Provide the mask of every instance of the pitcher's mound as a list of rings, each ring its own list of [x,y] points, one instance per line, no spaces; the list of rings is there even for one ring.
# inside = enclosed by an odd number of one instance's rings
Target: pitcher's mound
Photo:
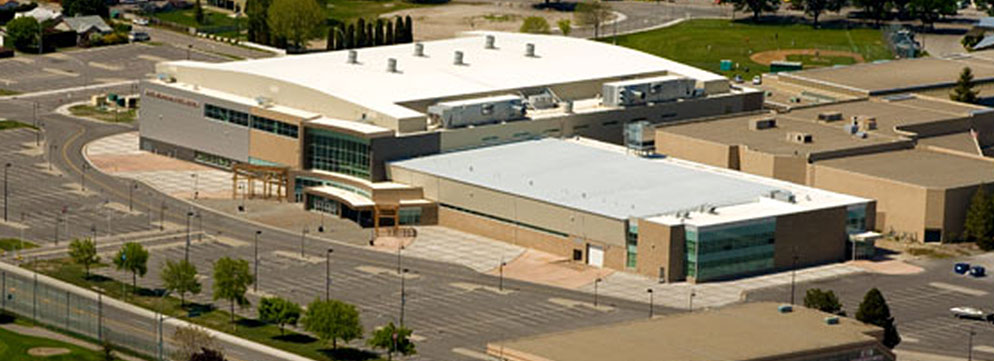
[[[30,356],[37,357],[47,357],[68,354],[70,353],[70,350],[66,348],[56,347],[35,347],[28,350],[27,352]]]
[[[861,63],[865,62],[864,57],[860,54],[854,52],[830,50],[808,49],[783,49],[781,50],[774,50],[755,53],[750,56],[751,61],[764,65],[768,65],[774,61],[781,61],[786,60],[789,55],[802,55],[834,57],[851,57],[857,63]]]

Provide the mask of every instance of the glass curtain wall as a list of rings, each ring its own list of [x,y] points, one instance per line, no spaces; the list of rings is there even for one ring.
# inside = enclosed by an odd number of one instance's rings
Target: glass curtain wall
[[[321,129],[306,128],[305,135],[305,169],[315,169],[344,174],[365,179],[371,179],[370,160],[370,140]]]
[[[776,225],[775,218],[764,218],[731,224],[702,227],[687,226],[685,230],[687,276],[702,281],[762,272],[774,269],[774,237]]]

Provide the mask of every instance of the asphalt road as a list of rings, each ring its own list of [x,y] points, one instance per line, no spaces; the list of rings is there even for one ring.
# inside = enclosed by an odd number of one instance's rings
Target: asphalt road
[[[925,259],[912,262],[925,270],[921,273],[908,275],[888,275],[869,273],[822,281],[796,285],[796,300],[802,304],[804,292],[811,287],[832,290],[838,295],[848,316],[854,317],[859,304],[868,290],[874,287],[880,289],[888,303],[900,334],[904,339],[896,349],[927,353],[933,353],[966,358],[969,350],[969,332],[973,332],[973,360],[994,360],[994,325],[987,322],[954,318],[948,310],[953,307],[964,306],[978,307],[990,311],[994,311],[991,294],[994,290],[994,277],[974,278],[952,273],[953,263],[964,262],[994,267],[994,254],[985,254],[963,259]],[[762,300],[788,302],[790,289],[782,287],[752,292],[747,296],[747,300]]]

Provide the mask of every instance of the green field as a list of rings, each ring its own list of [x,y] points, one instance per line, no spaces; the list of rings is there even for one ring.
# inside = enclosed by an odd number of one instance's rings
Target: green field
[[[0,238],[0,250],[7,251],[11,251],[21,249],[21,248],[26,249],[36,248],[38,246],[35,244],[30,242],[24,241],[23,242],[18,239],[12,238]]]
[[[16,333],[0,328],[0,360],[9,361],[47,360],[56,361],[95,361],[103,359],[101,352],[88,350],[77,346],[58,341],[42,338],[27,336]],[[46,357],[33,357],[27,354],[28,350],[35,347],[51,347],[68,349],[70,353],[61,355],[57,355]]]
[[[356,19],[361,18],[373,19],[382,14],[405,9],[428,6],[433,5],[420,4],[416,4],[404,1],[394,0],[326,0],[328,18],[335,22],[348,23]],[[415,27],[417,25],[415,20]]]
[[[229,304],[224,301],[218,301],[215,309],[210,305],[188,303],[181,307],[179,297],[168,296],[164,298],[159,296],[159,290],[141,289],[136,293],[132,292],[129,278],[126,283],[100,276],[85,277],[84,268],[65,259],[39,261],[25,265],[28,268],[35,269],[44,274],[87,289],[98,289],[106,296],[124,300],[130,303],[177,318],[297,354],[316,360],[356,360],[369,361],[382,360],[376,354],[366,351],[345,347],[340,344],[338,350],[332,350],[330,345],[309,336],[294,332],[288,328],[282,336],[277,325],[263,323],[256,320],[236,316],[237,330],[230,321]],[[109,266],[105,263],[90,268]],[[210,294],[210,289],[206,288],[202,292]]]
[[[236,19],[224,13],[212,11],[205,9],[204,12],[206,20],[205,24],[198,24],[195,19],[195,13],[193,9],[185,9],[156,13],[152,16],[160,20],[174,23],[189,27],[204,28],[234,26],[242,31],[229,31],[217,33],[216,35],[232,38],[242,38],[247,25],[247,18],[243,16]]]
[[[21,93],[16,91],[5,89],[0,88],[0,96],[4,96],[17,95]]]
[[[860,54],[868,61],[894,58],[884,42],[882,31],[869,28],[854,28],[850,30],[831,28],[814,29],[810,25],[778,23],[760,24],[713,19],[703,19],[686,21],[671,27],[618,37],[618,45],[636,49],[700,68],[730,76],[738,74],[748,78],[768,71],[768,66],[758,64],[749,59],[751,54],[771,50],[796,49],[812,49],[846,51]],[[739,70],[720,72],[719,63],[721,59],[729,59],[740,65]],[[827,66],[839,63],[852,62],[852,58],[836,57],[822,57],[830,60],[815,66]],[[601,40],[608,42],[613,39],[608,37]]]

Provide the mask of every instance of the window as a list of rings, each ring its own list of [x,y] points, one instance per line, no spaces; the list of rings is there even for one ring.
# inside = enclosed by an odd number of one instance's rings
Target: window
[[[775,218],[766,218],[757,220],[721,225],[697,228],[687,227],[685,232],[686,254],[688,269],[688,276],[693,276],[697,280],[705,280],[765,271],[773,268]]]
[[[371,165],[369,140],[322,129],[307,129],[305,135],[305,169],[315,169],[345,174],[365,179],[370,179]]]
[[[627,253],[626,258],[626,268],[635,268],[637,265],[637,256],[638,234],[638,225],[636,221],[629,221],[626,234],[626,249]]]
[[[867,230],[866,217],[866,207],[865,203],[860,205],[852,206],[847,207],[847,212],[846,229],[849,234],[853,234],[865,232]]]
[[[249,115],[246,113],[221,107],[209,104],[205,104],[204,109],[204,116],[211,119],[247,127],[249,124]]]
[[[489,104],[483,104],[481,107],[481,111],[482,115],[488,115],[493,114],[494,110],[494,104],[493,104],[487,103]]]
[[[398,211],[398,216],[399,224],[404,225],[414,225],[421,224],[421,219],[422,209],[418,207],[414,208],[400,208]]]
[[[297,125],[290,124],[278,121],[263,117],[252,115],[251,118],[252,128],[259,130],[293,138],[297,138],[299,129]]]
[[[924,242],[940,242],[942,238],[942,229],[926,229],[924,233]]]

